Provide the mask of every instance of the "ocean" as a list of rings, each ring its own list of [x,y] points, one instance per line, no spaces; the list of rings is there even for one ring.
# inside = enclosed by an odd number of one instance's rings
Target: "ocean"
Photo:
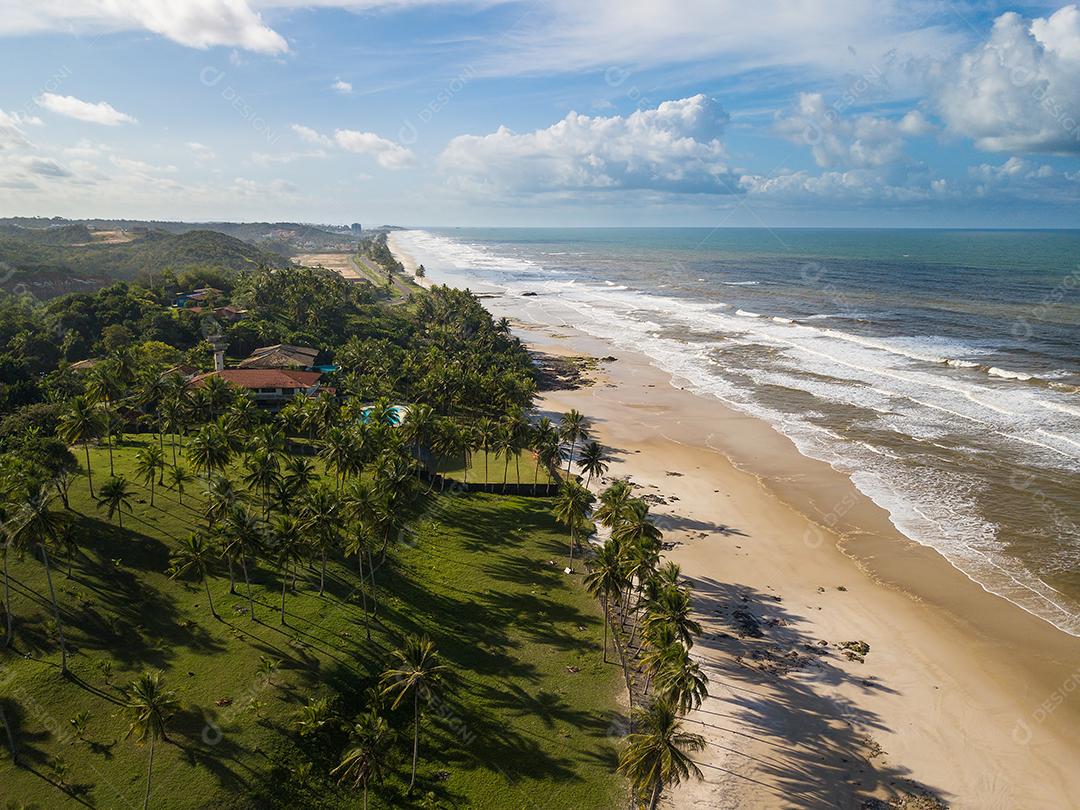
[[[426,266],[433,281],[529,298],[530,307],[547,308],[586,333],[647,355],[685,387],[766,420],[794,441],[801,452],[849,474],[858,489],[888,511],[895,526],[913,540],[931,546],[978,583],[1075,636],[1080,629],[1080,231],[749,229],[499,229],[417,229],[397,234],[403,248]]]

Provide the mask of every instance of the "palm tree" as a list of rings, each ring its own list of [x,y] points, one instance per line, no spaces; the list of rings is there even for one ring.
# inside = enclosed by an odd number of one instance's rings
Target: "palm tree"
[[[646,708],[635,712],[635,732],[628,735],[624,749],[620,752],[618,771],[629,778],[635,794],[647,799],[648,810],[655,810],[664,786],[675,786],[691,775],[698,779],[702,778],[701,771],[690,758],[689,753],[705,748],[705,740],[699,735],[683,731],[675,708],[667,701],[653,700]]]
[[[136,466],[135,471],[141,478],[144,484],[150,487],[151,496],[150,504],[153,508],[156,483],[165,465],[164,453],[158,445],[150,444],[137,451],[135,458]]]
[[[570,533],[570,568],[572,569],[574,551],[577,541],[577,531],[588,515],[589,508],[595,499],[591,492],[572,479],[566,479],[561,486],[555,502],[554,510],[556,519],[561,523],[569,527]]]
[[[183,506],[183,495],[186,485],[195,480],[194,476],[190,473],[186,466],[182,464],[172,466],[168,468],[168,486],[177,492],[180,505]]]
[[[426,697],[434,694],[449,668],[440,664],[438,651],[433,641],[426,636],[410,636],[405,641],[402,648],[392,651],[393,665],[381,675],[382,694],[394,697],[391,708],[396,710],[403,700],[411,694],[414,704],[414,734],[411,777],[407,793],[411,793],[415,783],[418,754],[420,719],[419,699],[422,692]]]
[[[311,697],[306,704],[297,709],[293,715],[292,722],[293,727],[301,737],[312,737],[325,732],[334,719],[330,700],[325,697]]]
[[[93,486],[89,449],[90,440],[98,436],[102,428],[102,422],[100,415],[86,397],[77,397],[72,400],[68,409],[61,418],[59,429],[60,437],[71,446],[82,442],[85,453],[90,494],[91,498],[95,497]]]
[[[110,467],[110,476],[114,476],[113,451],[114,415],[112,411],[113,405],[123,396],[122,380],[114,363],[110,361],[98,363],[90,369],[87,379],[87,392],[92,400],[102,405],[104,412],[104,419],[108,444]]]
[[[578,461],[579,466],[583,472],[587,474],[586,488],[591,484],[591,480],[594,476],[600,478],[607,470],[608,466],[604,459],[603,449],[597,441],[592,441],[583,448]]]
[[[16,512],[12,526],[8,529],[10,545],[17,547],[37,547],[44,565],[61,649],[61,672],[67,674],[66,643],[59,608],[51,576],[51,570],[47,548],[48,543],[57,539],[66,525],[66,515],[51,508],[54,495],[48,491],[44,485],[39,483],[31,489],[26,500]],[[10,604],[6,605],[10,626],[11,619]],[[5,558],[5,594],[7,583],[6,556]]]
[[[477,437],[479,448],[485,453],[485,484],[490,484],[488,465],[490,454],[495,449],[497,441],[498,431],[496,423],[492,420],[488,418],[483,418],[477,421],[476,426]]]
[[[659,625],[669,625],[679,640],[688,648],[692,647],[694,636],[701,634],[701,625],[692,618],[692,609],[689,591],[685,588],[675,587],[664,590],[646,605],[645,632],[651,635]]]
[[[308,487],[317,477],[315,468],[311,461],[302,456],[287,456],[284,462],[284,469],[283,478],[292,494],[295,495],[305,491]]]
[[[203,534],[199,532],[194,532],[181,540],[179,546],[170,556],[170,563],[169,574],[172,579],[191,570],[204,585],[209,604],[210,611],[215,620],[220,618],[215,609],[208,581],[211,564],[215,555],[205,541]]]
[[[201,390],[208,406],[210,419],[215,419],[223,413],[235,396],[236,389],[221,376],[210,376],[202,383]]]
[[[340,545],[341,513],[341,497],[325,484],[310,490],[301,507],[301,511],[311,531],[315,545],[321,557],[319,596],[323,595],[325,588],[325,579],[328,553],[335,550]]]
[[[700,665],[692,659],[686,647],[682,644],[676,644],[669,652],[669,656],[659,668],[655,677],[655,685],[658,696],[673,704],[681,715],[692,709],[696,709],[708,695],[708,678],[701,670]]]
[[[247,557],[255,558],[263,546],[263,532],[258,517],[243,506],[238,504],[233,507],[226,520],[223,530],[225,540],[223,552],[226,556],[239,559],[244,576],[249,604],[250,620],[255,621],[254,605],[247,565]]]
[[[133,494],[124,476],[117,477],[113,476],[106,480],[100,488],[98,497],[96,499],[99,508],[107,508],[107,516],[110,521],[115,514],[117,516],[120,528],[123,528],[122,515],[124,508],[130,513],[132,509],[130,500]]]
[[[271,530],[272,551],[275,557],[280,570],[282,586],[280,624],[286,625],[286,587],[289,568],[303,559],[304,546],[303,541],[303,533],[304,527],[298,518],[291,515],[282,515],[276,517]]]
[[[635,499],[633,495],[633,486],[627,479],[618,479],[600,494],[600,504],[594,515],[595,519],[608,528],[613,528],[621,522],[627,513]]]
[[[206,470],[206,479],[210,479],[214,470],[222,470],[228,463],[232,453],[227,434],[221,427],[215,424],[208,424],[200,428],[192,439],[190,447],[190,456],[196,466]]]
[[[259,450],[245,459],[245,474],[243,478],[244,484],[257,492],[261,489],[263,497],[264,509],[264,519],[268,519],[270,511],[270,492],[272,487],[279,478],[279,462],[276,454],[263,450]]]
[[[610,604],[612,598],[619,602],[623,588],[628,584],[622,569],[618,544],[610,540],[603,545],[598,553],[588,564],[589,571],[584,580],[584,584],[589,593],[601,601],[605,617],[604,630],[604,662],[607,663],[608,631],[609,624],[615,629],[611,619]]]
[[[570,466],[573,460],[575,444],[580,440],[582,441],[588,438],[588,424],[586,418],[574,408],[561,417],[559,427],[559,433],[562,440],[570,443],[568,454],[567,475],[570,475]]]
[[[379,783],[385,776],[393,759],[394,746],[396,735],[385,720],[372,711],[359,716],[351,733],[352,745],[343,753],[339,764],[331,771],[331,775],[337,775],[339,783],[351,782],[353,787],[363,786],[363,808],[367,810],[369,785],[373,782]]]
[[[148,737],[150,741],[146,786],[143,809],[148,810],[151,791],[151,781],[155,743],[158,737],[167,742],[166,725],[179,706],[174,692],[165,688],[164,679],[159,671],[145,670],[126,690],[126,707],[132,720],[126,736],[133,737],[142,744]]]
[[[423,404],[418,404],[409,408],[403,428],[407,439],[414,444],[414,454],[418,461],[421,459],[422,450],[431,432],[435,422],[434,410],[430,406]],[[418,464],[417,473],[419,478],[421,468]]]

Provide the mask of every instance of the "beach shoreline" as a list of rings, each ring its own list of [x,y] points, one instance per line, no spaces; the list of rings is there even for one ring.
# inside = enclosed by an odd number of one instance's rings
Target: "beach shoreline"
[[[1080,686],[1080,641],[981,587],[932,550],[899,534],[883,510],[858,491],[847,476],[799,453],[792,443],[766,423],[686,390],[642,355],[623,351],[562,324],[536,322],[538,310],[520,299],[496,296],[483,301],[495,315],[511,317],[517,334],[533,351],[608,357],[592,386],[547,392],[539,398],[539,410],[553,417],[574,407],[591,419],[596,438],[613,452],[607,479],[629,476],[653,503],[652,510],[673,547],[667,554],[693,582],[706,635],[695,650],[712,679],[712,698],[687,718],[710,742],[699,761],[707,778],[678,788],[667,801],[675,807],[860,807],[864,798],[896,799],[919,783],[953,807],[1068,807],[1080,800],[1080,776],[1072,771],[1080,749],[1078,708],[1071,696]],[[862,662],[851,660],[836,647],[847,641],[865,641],[871,649]]]

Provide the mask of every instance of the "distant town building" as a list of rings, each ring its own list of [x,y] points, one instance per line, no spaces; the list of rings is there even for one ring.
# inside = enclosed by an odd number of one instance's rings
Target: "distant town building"
[[[353,235],[359,237],[362,232],[362,227],[360,223],[351,223],[351,231]]]

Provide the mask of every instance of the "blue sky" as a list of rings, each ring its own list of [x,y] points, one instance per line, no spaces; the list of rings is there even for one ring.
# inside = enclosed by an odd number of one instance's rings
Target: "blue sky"
[[[803,0],[799,2],[542,0],[296,2],[247,0],[0,0],[0,214],[460,225],[1076,226],[1080,178],[1080,10],[1076,5],[920,0]]]

